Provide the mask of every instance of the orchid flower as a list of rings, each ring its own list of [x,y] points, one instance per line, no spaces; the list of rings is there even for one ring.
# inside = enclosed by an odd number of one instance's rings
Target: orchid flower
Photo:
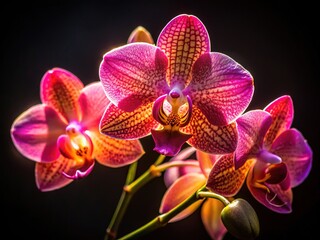
[[[196,16],[183,14],[175,17],[166,25],[158,37],[157,44],[139,43],[131,43],[109,51],[103,57],[99,71],[99,75],[106,94],[111,102],[107,108],[101,120],[99,128],[102,134],[121,139],[138,139],[152,134],[155,144],[154,150],[168,156],[173,156],[178,153],[185,142],[196,148],[205,152],[220,154],[233,152],[236,148],[238,135],[236,125],[233,121],[246,109],[252,98],[254,88],[252,75],[233,59],[224,54],[216,52],[210,52],[210,40],[206,28]]]
[[[280,213],[290,213],[292,210],[292,189],[302,183],[306,178],[310,171],[312,163],[312,150],[303,136],[297,129],[291,127],[294,114],[293,103],[290,96],[284,95],[271,102],[264,110],[253,110],[246,113],[237,119],[237,123],[239,131],[239,139],[237,148],[234,154],[229,154],[220,158],[213,167],[208,178],[207,187],[212,191],[225,196],[234,196],[240,189],[245,180],[250,191],[255,198],[262,204],[273,211]]]
[[[187,165],[183,167],[173,167],[167,170],[166,171],[164,177],[165,183],[168,188],[162,200],[160,208],[160,213],[164,213],[167,212],[179,204],[202,186],[206,184],[210,171],[213,165],[221,156],[217,155],[209,154],[199,151],[192,147],[188,147],[184,149],[177,155],[170,160],[172,162],[182,160],[187,163],[194,163],[193,166]],[[197,201],[174,217],[170,222],[175,222],[183,219],[192,214],[196,210],[201,206],[201,218],[206,230],[213,240],[222,240],[227,231],[221,220],[220,214],[225,205],[218,200],[213,198],[208,198],[204,201]],[[196,150],[196,156],[198,160],[188,159]]]
[[[87,176],[92,170],[96,159],[100,164],[110,167],[120,167],[132,163],[141,157],[144,153],[141,143],[137,140],[119,140],[100,134],[98,127],[100,119],[106,106],[109,102],[104,93],[101,83],[97,82],[92,83],[85,87],[81,81],[72,73],[60,68],[53,68],[45,73],[41,81],[41,98],[42,104],[35,105],[28,109],[15,119],[12,125],[11,132],[12,139],[15,146],[20,153],[27,158],[36,162],[35,170],[36,182],[38,188],[42,191],[51,191],[65,186],[74,180]]]

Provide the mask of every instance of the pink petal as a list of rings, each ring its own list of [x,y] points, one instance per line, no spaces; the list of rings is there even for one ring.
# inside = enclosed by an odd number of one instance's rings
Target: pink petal
[[[208,178],[207,184],[207,188],[214,192],[222,195],[227,197],[231,197],[237,194],[241,188],[244,182],[247,175],[248,171],[253,163],[253,160],[246,161],[246,162],[243,166],[236,170],[235,171],[234,164],[234,154],[229,154],[223,156],[216,162],[211,171]]]
[[[246,113],[237,119],[238,128],[239,136],[238,145],[236,150],[235,165],[236,169],[240,168],[245,162],[248,159],[257,157],[258,153],[259,153],[263,146],[263,140],[266,133],[272,123],[272,119],[269,113],[261,110],[253,110]]]
[[[83,87],[82,83],[75,75],[68,71],[60,68],[53,68],[45,73],[41,81],[41,98],[42,102],[54,108],[58,112],[65,118],[67,122],[74,120],[79,120],[81,114],[79,105],[78,100],[80,92]]]
[[[253,78],[249,72],[238,63],[228,56],[221,53],[205,53],[195,62],[192,73],[193,78],[188,87],[193,104],[200,108],[201,110],[211,123],[215,125],[225,125],[233,120],[245,111],[251,101],[254,91]]]
[[[151,134],[151,130],[159,126],[159,124],[152,116],[152,107],[153,103],[148,103],[139,107],[131,112],[126,112],[115,106],[114,104],[110,103],[108,106],[101,119],[99,127],[100,132],[105,135],[116,138],[125,139],[136,139],[141,138],[147,136]]]
[[[298,130],[294,129],[289,130],[285,131],[281,134],[278,137],[274,142],[271,147],[271,151],[280,156],[287,167],[289,172],[291,182],[291,186],[294,187],[302,183],[306,178],[309,174],[311,169],[312,163],[313,154],[311,149],[309,145],[302,134]]]
[[[45,192],[47,191],[51,191],[62,188],[72,182],[72,179],[69,179],[63,176],[62,172],[68,171],[75,163],[73,160],[65,158],[61,154],[60,157],[55,161],[51,163],[37,163],[36,166],[35,170],[36,182],[38,189]]]
[[[160,34],[158,39],[157,44],[164,51],[168,58],[169,62],[169,68],[167,74],[168,82],[171,87],[179,85],[182,89],[191,81],[191,70],[194,63],[200,56],[202,54],[210,51],[210,40],[206,29],[202,22],[196,17],[192,15],[181,14],[170,21],[164,28]]]
[[[86,160],[84,164],[80,167],[71,168],[71,169],[67,171],[63,171],[62,173],[64,177],[75,180],[84,178],[85,177],[89,175],[92,171],[95,164],[95,161],[93,160]]]
[[[117,139],[102,135],[98,132],[88,132],[91,138],[94,146],[94,150],[93,155],[99,163],[108,167],[120,167],[128,165],[138,160],[144,153],[143,148],[139,140],[123,140]]]
[[[203,174],[208,178],[209,175],[212,168],[216,161],[217,161],[220,159],[221,155],[211,154],[206,153],[199,150],[197,150],[196,154]]]
[[[151,131],[153,139],[155,143],[155,145],[154,150],[161,154],[168,156],[175,156],[180,150],[182,146],[191,136],[190,134],[186,134],[182,133],[178,130],[167,129],[157,130],[152,129]]]
[[[133,43],[115,49],[105,54],[101,63],[99,73],[100,78],[108,98],[116,105],[125,111],[132,111],[144,104],[154,101],[159,96],[169,91],[166,81],[167,58],[163,52],[158,48],[150,44],[144,43]]]
[[[170,187],[166,192],[163,197],[160,208],[160,213],[165,213],[169,211],[181,203],[190,196],[202,187],[205,183],[205,177],[201,174],[191,173],[183,176],[173,183]],[[173,222],[178,221],[192,214],[200,205],[202,202],[201,200],[194,203],[190,206],[185,209],[174,217],[168,222]]]
[[[207,198],[209,199],[206,199],[201,208],[201,215],[202,221],[207,231],[211,238],[211,239],[218,240],[222,240],[227,232],[227,230],[222,222],[221,217],[220,215],[223,208],[224,208],[224,204],[220,201],[216,199],[211,198]]]
[[[11,136],[14,144],[18,151],[27,158],[39,162],[51,162],[57,159],[60,154],[58,149],[56,143],[58,137],[65,132],[65,125],[58,114],[51,107],[43,105],[36,105],[23,112],[20,116],[16,118],[12,125],[11,130]]]
[[[264,143],[266,147],[269,147],[277,136],[287,129],[289,129],[292,123],[294,115],[294,111],[293,104],[291,97],[287,95],[278,98],[269,104],[265,109],[265,111],[269,112],[272,117],[272,124],[266,135]]]
[[[262,186],[262,184],[257,185],[254,176],[259,174],[255,174],[256,171],[254,166],[249,172],[247,179],[247,186],[249,190],[256,200],[265,206],[273,211],[280,213],[290,213],[292,210],[292,192],[291,188],[284,191],[280,184],[265,184],[266,188]],[[269,189],[268,191],[265,189]]]
[[[104,112],[107,106],[110,102],[107,98],[104,92],[101,82],[95,82],[86,86],[81,92],[81,94],[79,98],[79,102],[81,107],[82,116],[81,123],[84,126],[88,129],[93,129],[97,130],[101,119]]]
[[[188,141],[189,144],[197,149],[208,153],[217,154],[224,154],[233,152],[236,149],[238,136],[236,125],[235,122],[225,126],[216,126],[211,124],[206,118],[199,108],[193,106],[192,112],[192,116],[189,124],[185,127],[181,128],[182,132],[193,135]]]

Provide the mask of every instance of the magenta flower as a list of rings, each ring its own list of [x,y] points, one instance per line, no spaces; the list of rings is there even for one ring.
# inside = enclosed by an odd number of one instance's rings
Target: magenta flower
[[[35,172],[37,187],[42,191],[49,191],[61,188],[70,183],[75,179],[82,178],[88,175],[92,170],[96,159],[100,163],[109,167],[120,167],[131,163],[137,160],[144,152],[139,140],[119,140],[100,134],[98,126],[105,107],[109,102],[104,93],[101,83],[97,82],[84,87],[82,83],[75,75],[61,68],[54,68],[45,73],[41,81],[41,99],[42,103],[34,106],[28,109],[19,116],[14,122],[11,129],[11,134],[13,142],[18,151],[24,156],[36,162]]]
[[[166,213],[189,197],[192,194],[204,185],[205,185],[211,169],[213,165],[221,156],[209,154],[199,151],[192,147],[189,147],[184,149],[177,155],[170,160],[170,162],[183,161],[186,163],[193,163],[193,165],[181,167],[173,167],[166,170],[164,177],[165,183],[168,188],[163,197],[160,208],[160,213]],[[184,219],[190,215],[200,207],[201,209],[201,218],[206,230],[212,239],[217,240],[222,240],[227,231],[227,230],[223,224],[220,215],[223,208],[225,207],[223,203],[216,199],[208,198],[204,201],[198,201],[193,204],[174,217],[170,222],[175,222]],[[196,156],[198,160],[189,159],[190,157],[196,150]]]
[[[247,112],[237,120],[239,135],[238,145],[235,154],[231,154],[224,156],[214,165],[209,176],[207,187],[213,191],[226,196],[233,196],[239,191],[246,178],[248,188],[252,194],[259,202],[275,212],[284,213],[290,213],[292,210],[292,189],[302,183],[309,174],[312,164],[312,150],[303,136],[297,129],[291,128],[294,113],[292,100],[290,96],[285,95],[275,100],[271,103],[263,110],[255,110]],[[224,183],[228,180],[228,184]]]
[[[100,131],[104,134],[121,139],[135,139],[144,137],[151,133],[155,143],[155,150],[162,154],[172,156],[178,153],[186,141],[196,148],[206,152],[222,154],[233,152],[237,144],[237,134],[236,123],[230,123],[244,111],[250,102],[253,94],[253,79],[250,73],[234,60],[224,54],[216,52],[210,52],[210,40],[206,29],[202,22],[195,16],[182,14],[176,17],[169,22],[161,32],[156,45],[145,43],[132,43],[115,49],[105,54],[100,67],[100,78],[106,94],[112,103],[108,106],[100,123]]]

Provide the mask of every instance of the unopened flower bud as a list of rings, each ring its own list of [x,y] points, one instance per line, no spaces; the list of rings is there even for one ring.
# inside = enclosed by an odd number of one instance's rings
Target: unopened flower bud
[[[258,217],[255,211],[251,205],[247,201],[243,199],[236,199],[226,206],[221,212],[221,218],[223,223],[227,229],[229,233],[238,238],[239,239],[255,239],[259,234],[260,229]]]
[[[152,44],[154,44],[154,42],[151,35],[144,27],[140,26],[139,26],[134,30],[133,30],[129,37],[127,42],[129,43],[140,42],[144,42]]]

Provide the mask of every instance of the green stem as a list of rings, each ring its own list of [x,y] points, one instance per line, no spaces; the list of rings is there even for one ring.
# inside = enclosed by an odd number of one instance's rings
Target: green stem
[[[198,196],[198,191],[197,191],[188,198],[174,208],[167,212],[158,216],[143,226],[128,234],[117,240],[123,240],[134,239],[146,234],[159,228],[164,226],[174,217],[186,208],[200,199]],[[206,188],[205,187],[205,186],[198,190],[200,191]]]
[[[200,198],[214,198],[219,200],[226,206],[231,203],[226,199],[226,198],[218,194],[212,192],[206,191],[198,191],[197,193],[197,197]]]
[[[115,211],[107,229],[106,234],[104,240],[112,240],[116,239],[116,237],[120,223],[122,220],[131,199],[135,192],[143,186],[148,182],[157,176],[161,176],[153,170],[152,172],[152,168],[162,163],[166,156],[164,155],[159,155],[158,159],[155,162],[144,174],[134,181],[135,176],[137,167],[137,162],[130,165],[127,176],[125,185]]]

